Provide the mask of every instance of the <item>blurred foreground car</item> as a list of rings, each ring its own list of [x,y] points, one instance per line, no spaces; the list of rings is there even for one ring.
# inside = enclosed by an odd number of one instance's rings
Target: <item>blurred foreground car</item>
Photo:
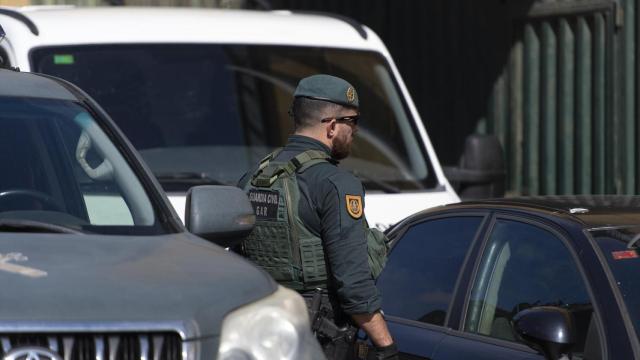
[[[488,359],[556,359],[563,353],[572,353],[574,359],[640,359],[638,336],[640,329],[640,260],[638,252],[640,233],[640,197],[560,197],[495,200],[452,205],[426,211],[404,220],[389,232],[393,247],[388,264],[377,282],[383,294],[383,306],[391,331],[399,346],[403,359]]]
[[[0,69],[0,277],[0,359],[92,360],[290,359],[323,359],[320,348],[311,333],[305,304],[299,294],[279,286],[264,272],[238,256],[187,232],[154,179],[133,149],[105,113],[77,87],[61,80],[45,76]],[[188,200],[187,228],[198,235],[227,245],[247,234],[253,227],[253,211],[242,190],[221,185],[192,188]]]

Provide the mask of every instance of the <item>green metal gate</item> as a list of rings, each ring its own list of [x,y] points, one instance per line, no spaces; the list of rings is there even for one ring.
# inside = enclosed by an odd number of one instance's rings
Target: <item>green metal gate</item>
[[[634,4],[630,0],[623,9],[615,1],[600,1],[542,2],[534,4],[523,18],[513,18],[512,45],[508,64],[495,84],[489,106],[486,124],[480,128],[497,135],[504,146],[509,170],[508,187],[512,193],[528,195],[555,194],[635,193],[636,149],[634,51],[632,43],[624,41],[625,34],[633,40],[633,33],[624,34],[625,17],[633,17]],[[636,23],[630,18],[629,24]]]

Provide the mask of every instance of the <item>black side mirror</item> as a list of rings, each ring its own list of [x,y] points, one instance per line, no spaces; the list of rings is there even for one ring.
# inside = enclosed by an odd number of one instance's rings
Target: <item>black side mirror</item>
[[[488,135],[472,134],[467,137],[465,143],[465,148],[458,167],[444,167],[445,174],[462,199],[475,199],[499,197],[504,196],[505,190],[505,181],[506,173],[503,149],[497,137],[493,135]]]
[[[228,186],[209,185],[192,187],[187,194],[185,213],[185,224],[188,230],[197,235],[213,242],[223,247],[232,247],[238,244],[252,231],[255,224],[255,213],[245,193],[239,188]]]
[[[568,311],[561,308],[549,306],[542,306],[540,307],[535,307],[521,311],[514,316],[513,321],[513,328],[518,336],[529,346],[543,353],[546,359],[551,360],[557,360],[566,355],[570,355],[571,349],[575,342],[575,333],[572,318]]]

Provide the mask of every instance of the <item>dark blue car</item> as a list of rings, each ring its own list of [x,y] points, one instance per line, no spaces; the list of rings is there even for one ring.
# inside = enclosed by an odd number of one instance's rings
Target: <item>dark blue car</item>
[[[388,264],[377,282],[384,296],[383,309],[403,359],[430,359],[437,360],[460,359],[555,359],[566,358],[596,360],[603,359],[640,359],[640,258],[638,252],[640,233],[640,197],[614,196],[556,197],[494,200],[456,204],[422,212],[403,221],[389,231],[392,247]]]

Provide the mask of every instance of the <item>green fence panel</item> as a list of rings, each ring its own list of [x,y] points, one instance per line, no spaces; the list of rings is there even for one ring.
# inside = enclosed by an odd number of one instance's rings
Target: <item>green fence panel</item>
[[[594,184],[593,193],[598,194],[602,194],[606,193],[606,182],[607,182],[605,161],[606,157],[606,89],[607,85],[606,78],[606,24],[603,14],[595,14],[594,19],[593,42],[593,147],[593,166],[592,177]]]
[[[581,16],[577,18],[576,27],[576,116],[576,147],[577,151],[576,158],[576,186],[575,193],[582,194],[591,194],[592,178],[591,174],[592,166],[592,109],[592,42],[591,29],[585,18]]]
[[[539,160],[540,138],[539,134],[540,124],[540,42],[537,33],[532,25],[526,25],[524,31],[524,82],[523,86],[524,142],[524,188],[525,193],[532,195],[536,195],[540,194],[539,187],[540,174],[539,169]]]
[[[541,191],[546,194],[555,194],[557,191],[557,121],[557,83],[556,79],[557,75],[557,41],[555,31],[552,24],[546,21],[541,24],[542,34],[542,62],[541,66],[542,90],[542,101],[541,106],[542,120],[542,158]]]
[[[509,124],[509,142],[506,147],[510,148],[506,151],[507,160],[509,167],[509,189],[513,192],[518,193],[522,192],[523,149],[522,145],[523,133],[523,98],[522,94],[523,82],[523,45],[522,41],[518,41],[512,46],[511,57],[509,67],[509,105],[509,111],[510,115]]]
[[[575,43],[573,31],[567,19],[560,19],[559,24],[559,82],[559,119],[560,127],[558,140],[560,144],[559,148],[560,166],[559,176],[560,180],[559,192],[562,194],[574,194],[574,140],[575,136],[574,119],[574,113],[575,57]]]
[[[487,118],[487,128],[502,140],[507,158],[509,194],[535,195],[584,194],[619,192],[620,186],[613,186],[616,182],[635,185],[628,172],[636,173],[634,144],[637,130],[635,123],[628,118],[619,121],[619,125],[615,127],[613,93],[617,85],[614,79],[615,60],[613,56],[615,8],[613,1],[588,1],[569,1],[559,2],[547,1],[531,8],[531,12],[523,18],[514,18],[509,65],[494,85]],[[619,161],[617,175],[612,174],[613,161],[619,158],[623,150],[629,153]],[[625,96],[634,96],[635,82],[625,83]],[[505,102],[509,104],[505,119],[498,117],[503,113],[499,107]],[[627,101],[623,103],[628,107],[619,117],[634,114]],[[624,50],[636,51],[632,43],[624,43]],[[506,93],[500,81],[504,78],[509,79]],[[578,3],[587,4],[579,8]],[[631,70],[624,69],[625,75]]]
[[[624,94],[621,96],[624,103],[622,119],[623,126],[624,152],[622,155],[624,159],[623,174],[623,188],[622,192],[626,194],[635,194],[636,159],[639,150],[636,143],[636,122],[635,109],[636,105],[635,100],[635,69],[636,64],[635,35],[637,30],[634,25],[635,23],[635,0],[623,0],[624,18],[624,26],[622,31],[623,52],[621,57],[623,64],[623,74],[622,87]]]

